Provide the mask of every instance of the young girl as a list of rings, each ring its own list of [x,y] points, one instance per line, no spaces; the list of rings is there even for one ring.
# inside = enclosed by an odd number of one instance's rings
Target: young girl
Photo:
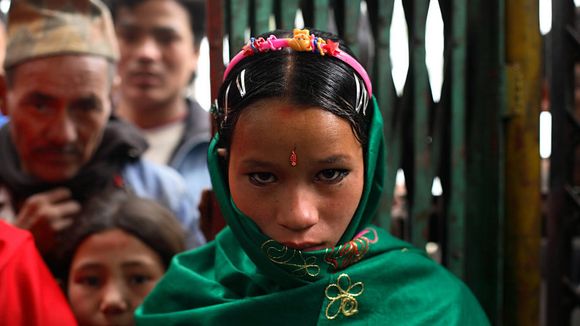
[[[80,325],[134,325],[133,312],[165,272],[172,257],[185,249],[184,232],[173,214],[162,206],[151,200],[137,197],[121,190],[117,190],[111,194],[89,203],[87,210],[83,215],[83,222],[76,229],[77,233],[70,238],[71,248],[69,254],[67,292],[73,312]]]
[[[317,32],[310,34],[308,30],[295,30],[293,34],[280,32],[253,39],[228,65],[214,112],[219,130],[210,147],[209,162],[213,186],[228,225],[210,245],[177,256],[165,276],[135,313],[139,324],[265,325],[272,324],[305,325],[343,323],[398,325],[488,325],[487,320],[479,305],[465,285],[419,250],[372,225],[382,191],[385,161],[382,118],[372,94],[369,77],[347,48],[334,37]]]

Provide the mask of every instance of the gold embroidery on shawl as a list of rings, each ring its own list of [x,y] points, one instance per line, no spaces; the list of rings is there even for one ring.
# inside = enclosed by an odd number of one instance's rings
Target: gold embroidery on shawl
[[[350,241],[337,247],[330,249],[326,249],[326,251],[324,259],[335,271],[343,269],[361,260],[368,251],[372,243],[376,243],[378,240],[378,235],[375,229],[366,229],[362,231]],[[370,234],[374,235],[371,238]]]
[[[350,317],[358,312],[358,303],[355,297],[356,297],[363,293],[364,289],[364,284],[361,282],[357,282],[353,284],[349,276],[345,272],[338,277],[337,282],[327,286],[325,290],[325,295],[330,301],[325,312],[326,318],[330,320],[334,319],[341,313],[346,317]],[[346,289],[342,287],[346,284]]]
[[[292,268],[291,272],[300,276],[305,276],[316,277],[320,272],[320,266],[315,262],[317,261],[316,257],[312,256],[305,258],[300,250],[290,248],[282,245],[273,240],[268,240],[262,244],[262,250],[271,261],[277,264]]]

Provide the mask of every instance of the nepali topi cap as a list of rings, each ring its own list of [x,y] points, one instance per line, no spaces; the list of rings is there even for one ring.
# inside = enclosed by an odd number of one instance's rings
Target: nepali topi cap
[[[81,54],[101,56],[113,62],[117,61],[119,57],[119,52],[111,15],[107,7],[99,0],[13,0],[8,14],[7,31],[7,46],[4,67],[9,68],[25,61],[44,57],[67,54]]]

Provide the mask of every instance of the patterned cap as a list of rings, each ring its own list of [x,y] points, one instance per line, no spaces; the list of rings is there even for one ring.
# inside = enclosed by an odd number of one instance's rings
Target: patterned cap
[[[114,62],[118,61],[119,53],[118,46],[110,13],[107,7],[99,0],[13,0],[8,14],[6,55],[4,67],[8,68],[27,60],[43,57],[65,54],[84,54],[102,56]]]

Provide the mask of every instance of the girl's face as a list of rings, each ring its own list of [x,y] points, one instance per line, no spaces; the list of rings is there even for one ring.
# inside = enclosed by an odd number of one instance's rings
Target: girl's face
[[[362,195],[364,179],[363,150],[347,121],[317,107],[297,107],[276,99],[267,99],[254,104],[242,111],[235,127],[229,154],[229,186],[236,206],[254,221],[264,234],[289,247],[302,250],[315,250],[335,246],[351,221]]]
[[[72,261],[68,283],[68,296],[74,313],[80,325],[134,325],[133,312],[162,276],[165,270],[163,263],[159,255],[137,238],[119,229],[114,229],[92,235],[83,241],[78,248]]]

